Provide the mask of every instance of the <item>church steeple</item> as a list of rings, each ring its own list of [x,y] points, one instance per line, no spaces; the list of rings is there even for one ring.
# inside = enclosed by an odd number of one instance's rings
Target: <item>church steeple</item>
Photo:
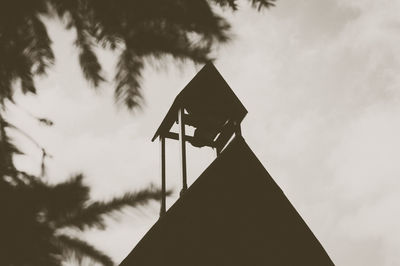
[[[158,129],[152,139],[153,141],[159,138],[161,147],[161,176],[162,190],[163,194],[160,215],[164,214],[166,210],[165,196],[166,178],[166,174],[165,155],[166,157],[165,143],[166,139],[172,139],[180,141],[182,173],[182,186],[181,195],[186,191],[187,187],[186,152],[186,142],[196,147],[210,147],[216,150],[217,155],[220,153],[234,134],[241,134],[240,124],[247,113],[246,109],[220,74],[213,64],[209,61],[185,87],[177,96]],[[187,135],[185,130],[188,125],[195,128],[193,136]],[[171,129],[175,122],[179,124],[179,132],[172,132]]]
[[[247,112],[240,102],[212,64],[207,64],[182,91],[175,100],[153,139],[160,138],[163,158],[162,171],[163,188],[165,192],[165,138],[180,139],[181,144],[183,183],[182,196],[166,211],[164,198],[162,206],[162,215],[159,219],[124,260],[120,266],[240,266],[262,266],[266,265],[287,266],[291,265],[312,266],[333,266],[333,263],[324,249],[302,218],[244,140],[240,133],[240,124]],[[196,146],[207,146],[221,150],[217,157],[188,189],[186,184],[185,145],[186,141]],[[186,136],[184,128],[188,125],[194,126],[196,130],[193,136]],[[180,126],[179,134],[170,131],[172,126],[177,120]]]

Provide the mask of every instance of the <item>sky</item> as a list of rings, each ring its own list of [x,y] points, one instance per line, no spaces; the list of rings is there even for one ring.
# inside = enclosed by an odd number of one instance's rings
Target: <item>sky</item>
[[[400,74],[400,0],[395,0],[278,0],[276,7],[258,13],[242,2],[237,13],[226,11],[222,14],[232,23],[233,40],[215,51],[215,65],[249,111],[242,125],[243,136],[260,160],[320,241],[336,265],[400,265],[400,163]],[[113,84],[107,83],[94,90],[83,78],[78,62],[77,52],[73,45],[74,33],[64,30],[60,22],[48,21],[48,29],[53,39],[56,58],[56,64],[45,78],[38,80],[39,95],[33,96],[17,96],[17,102],[20,107],[10,107],[10,115],[18,126],[30,133],[53,157],[47,161],[47,177],[50,182],[60,182],[74,173],[83,172],[92,188],[91,196],[95,199],[103,200],[127,191],[134,191],[159,182],[159,146],[150,140],[176,95],[202,67],[189,63],[176,63],[168,59],[161,63],[147,65],[143,78],[144,105],[133,113],[115,105],[113,98]],[[81,236],[109,254],[119,263],[157,219],[160,205],[153,201],[148,206],[127,210],[116,220],[109,220],[109,228],[105,231],[92,230]],[[167,203],[173,204],[180,189],[178,144],[170,140],[167,144],[167,184],[176,192]],[[215,153],[207,148],[197,149],[188,147],[188,167],[189,183],[193,182],[215,157]],[[17,167],[34,173],[40,172],[40,150],[24,138],[16,135],[16,139],[26,155],[16,158]],[[99,55],[108,76],[112,77],[115,55],[99,50]],[[52,128],[39,127],[29,114],[51,118],[56,123]]]

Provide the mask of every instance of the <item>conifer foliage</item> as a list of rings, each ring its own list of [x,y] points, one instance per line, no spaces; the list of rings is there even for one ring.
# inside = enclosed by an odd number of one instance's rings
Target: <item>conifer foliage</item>
[[[76,236],[77,233],[89,228],[105,229],[106,224],[104,218],[108,216],[113,216],[124,207],[135,207],[145,204],[152,199],[159,199],[160,195],[158,190],[151,188],[134,193],[129,193],[105,202],[94,202],[89,200],[89,188],[82,183],[83,175],[77,175],[64,182],[54,185],[50,185],[38,178],[19,171],[14,177],[18,178],[18,183],[8,182],[3,179],[0,180],[0,208],[1,212],[0,231],[0,265],[30,265],[34,266],[45,265],[62,265],[63,261],[74,259],[78,263],[85,259],[89,259],[103,265],[114,265],[112,259],[89,243]]]
[[[84,261],[95,262],[99,265],[114,265],[113,260],[103,252],[79,237],[79,233],[92,228],[102,230],[106,229],[106,217],[116,217],[118,213],[127,208],[135,208],[146,204],[152,200],[159,200],[161,196],[160,190],[152,186],[136,192],[123,194],[106,201],[94,201],[89,197],[90,189],[84,182],[84,175],[76,175],[63,182],[56,184],[51,184],[46,181],[45,160],[47,153],[31,136],[6,120],[5,108],[1,108],[0,113],[0,265],[9,266],[27,265],[32,266],[55,266],[63,265],[63,262],[73,260],[75,265],[80,265]],[[11,131],[21,134],[35,144],[42,151],[41,176],[35,176],[19,170],[14,164],[14,156],[23,154],[14,144],[10,135]],[[53,122],[44,118],[35,118],[41,124],[51,126]]]
[[[102,69],[94,49],[98,45],[115,52],[119,57],[115,77],[115,99],[129,108],[135,107],[141,100],[141,74],[145,59],[149,57],[159,58],[166,55],[170,55],[177,59],[187,59],[201,63],[208,60],[211,49],[217,44],[226,42],[229,38],[229,23],[214,11],[213,6],[220,6],[226,9],[237,10],[237,0],[88,0],[1,0],[0,5],[0,100],[12,99],[14,86],[18,84],[23,92],[36,93],[34,76],[45,74],[49,66],[53,65],[55,58],[51,45],[51,39],[42,18],[60,19],[67,29],[76,31],[75,44],[79,52],[79,60],[84,76],[92,85],[97,86],[104,80]],[[275,0],[248,0],[254,7],[259,9],[272,6]]]

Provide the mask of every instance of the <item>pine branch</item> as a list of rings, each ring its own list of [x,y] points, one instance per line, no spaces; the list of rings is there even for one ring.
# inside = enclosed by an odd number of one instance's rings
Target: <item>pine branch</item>
[[[55,237],[57,243],[60,247],[63,252],[68,251],[68,253],[72,253],[76,257],[78,261],[82,261],[82,259],[87,257],[95,261],[100,263],[105,266],[111,266],[115,265],[111,258],[109,257],[101,251],[97,249],[88,243],[80,239],[61,234]]]
[[[83,175],[79,174],[72,177],[66,181],[55,185],[42,184],[38,183],[35,185],[41,190],[37,190],[42,200],[45,204],[47,212],[47,219],[49,223],[54,223],[56,227],[56,225],[61,224],[70,217],[82,210],[82,209],[85,204],[89,199],[89,192],[90,190],[88,186],[83,184]]]
[[[22,152],[18,150],[18,148],[13,144],[6,131],[6,128],[11,126],[10,125],[7,121],[3,119],[2,115],[0,113],[0,169],[0,175],[3,179],[3,176],[7,175],[13,177],[12,172],[13,174],[16,170],[12,160],[13,155],[16,154],[22,154]]]
[[[75,29],[77,34],[76,45],[79,50],[79,62],[85,78],[95,87],[99,86],[104,80],[102,73],[102,67],[95,52],[95,47],[99,44],[108,49],[114,50],[121,48],[122,54],[116,76],[116,102],[124,105],[131,109],[140,106],[142,100],[141,87],[141,74],[143,70],[143,62],[148,56],[160,59],[165,55],[170,55],[179,60],[187,59],[197,63],[208,61],[212,50],[219,44],[229,41],[230,26],[227,20],[217,14],[213,9],[213,5],[218,5],[236,11],[238,0],[198,0],[184,1],[178,0],[120,1],[116,4],[107,0],[98,0],[94,1],[84,0],[46,0],[34,1],[22,0],[24,8],[12,1],[3,1],[0,5],[0,104],[6,99],[13,100],[14,89],[13,85],[16,81],[20,82],[23,93],[36,93],[35,75],[44,75],[49,67],[54,63],[54,56],[48,31],[39,16],[46,15],[51,18],[58,16],[65,24],[68,29]],[[275,0],[248,0],[254,8],[267,8],[273,6]],[[126,60],[126,53],[130,53],[130,59]],[[122,67],[133,63],[134,67]]]
[[[88,17],[85,18],[85,15],[88,16],[88,14],[82,13],[86,10],[82,6],[77,13],[72,14],[73,22],[75,27],[77,31],[77,38],[75,44],[79,49],[79,62],[85,78],[95,87],[99,86],[101,82],[105,81],[101,74],[102,68],[94,51],[93,50],[94,46],[92,40],[91,27],[90,22]]]
[[[49,66],[53,65],[55,58],[53,52],[51,48],[51,41],[48,35],[47,30],[44,24],[37,16],[33,16],[31,20],[31,31],[34,36],[28,49],[28,54],[33,60],[33,65],[31,70],[34,75],[44,75]]]
[[[114,79],[117,84],[114,95],[116,103],[124,103],[130,110],[137,106],[142,98],[141,97],[140,86],[141,72],[143,68],[143,63],[142,59],[134,55],[130,50],[126,49],[119,57],[119,61],[117,65],[117,72]]]
[[[105,229],[105,224],[104,217],[112,215],[126,207],[137,207],[146,204],[151,200],[159,200],[161,197],[161,192],[153,188],[145,189],[135,193],[127,193],[121,197],[117,197],[109,201],[105,202],[96,202],[88,205],[88,206],[81,209],[77,212],[72,214],[59,224],[59,227],[69,227],[76,228],[82,230],[89,228],[95,227],[99,229]]]
[[[101,82],[105,81],[105,80],[101,74],[102,69],[100,64],[95,53],[90,45],[81,45],[80,48],[79,60],[84,76],[94,87],[98,87]]]

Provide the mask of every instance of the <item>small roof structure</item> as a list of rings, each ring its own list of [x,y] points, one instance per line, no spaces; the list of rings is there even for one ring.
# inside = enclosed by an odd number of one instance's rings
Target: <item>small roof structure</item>
[[[157,266],[161,265],[170,266],[222,266],[273,265],[286,266],[293,265],[316,266],[334,265],[322,246],[284,194],[265,169],[248,146],[242,137],[236,136],[213,162],[165,214],[161,217],[123,261],[119,266]]]
[[[152,142],[158,137],[171,137],[170,129],[178,119],[178,112],[182,109],[186,110],[185,117],[185,124],[198,128],[201,127],[209,128],[212,126],[219,128],[215,135],[219,132],[219,136],[215,143],[211,143],[207,146],[222,148],[234,133],[234,128],[231,122],[239,125],[247,113],[246,109],[213,64],[211,62],[207,63],[176,97],[173,103],[153,137]]]

